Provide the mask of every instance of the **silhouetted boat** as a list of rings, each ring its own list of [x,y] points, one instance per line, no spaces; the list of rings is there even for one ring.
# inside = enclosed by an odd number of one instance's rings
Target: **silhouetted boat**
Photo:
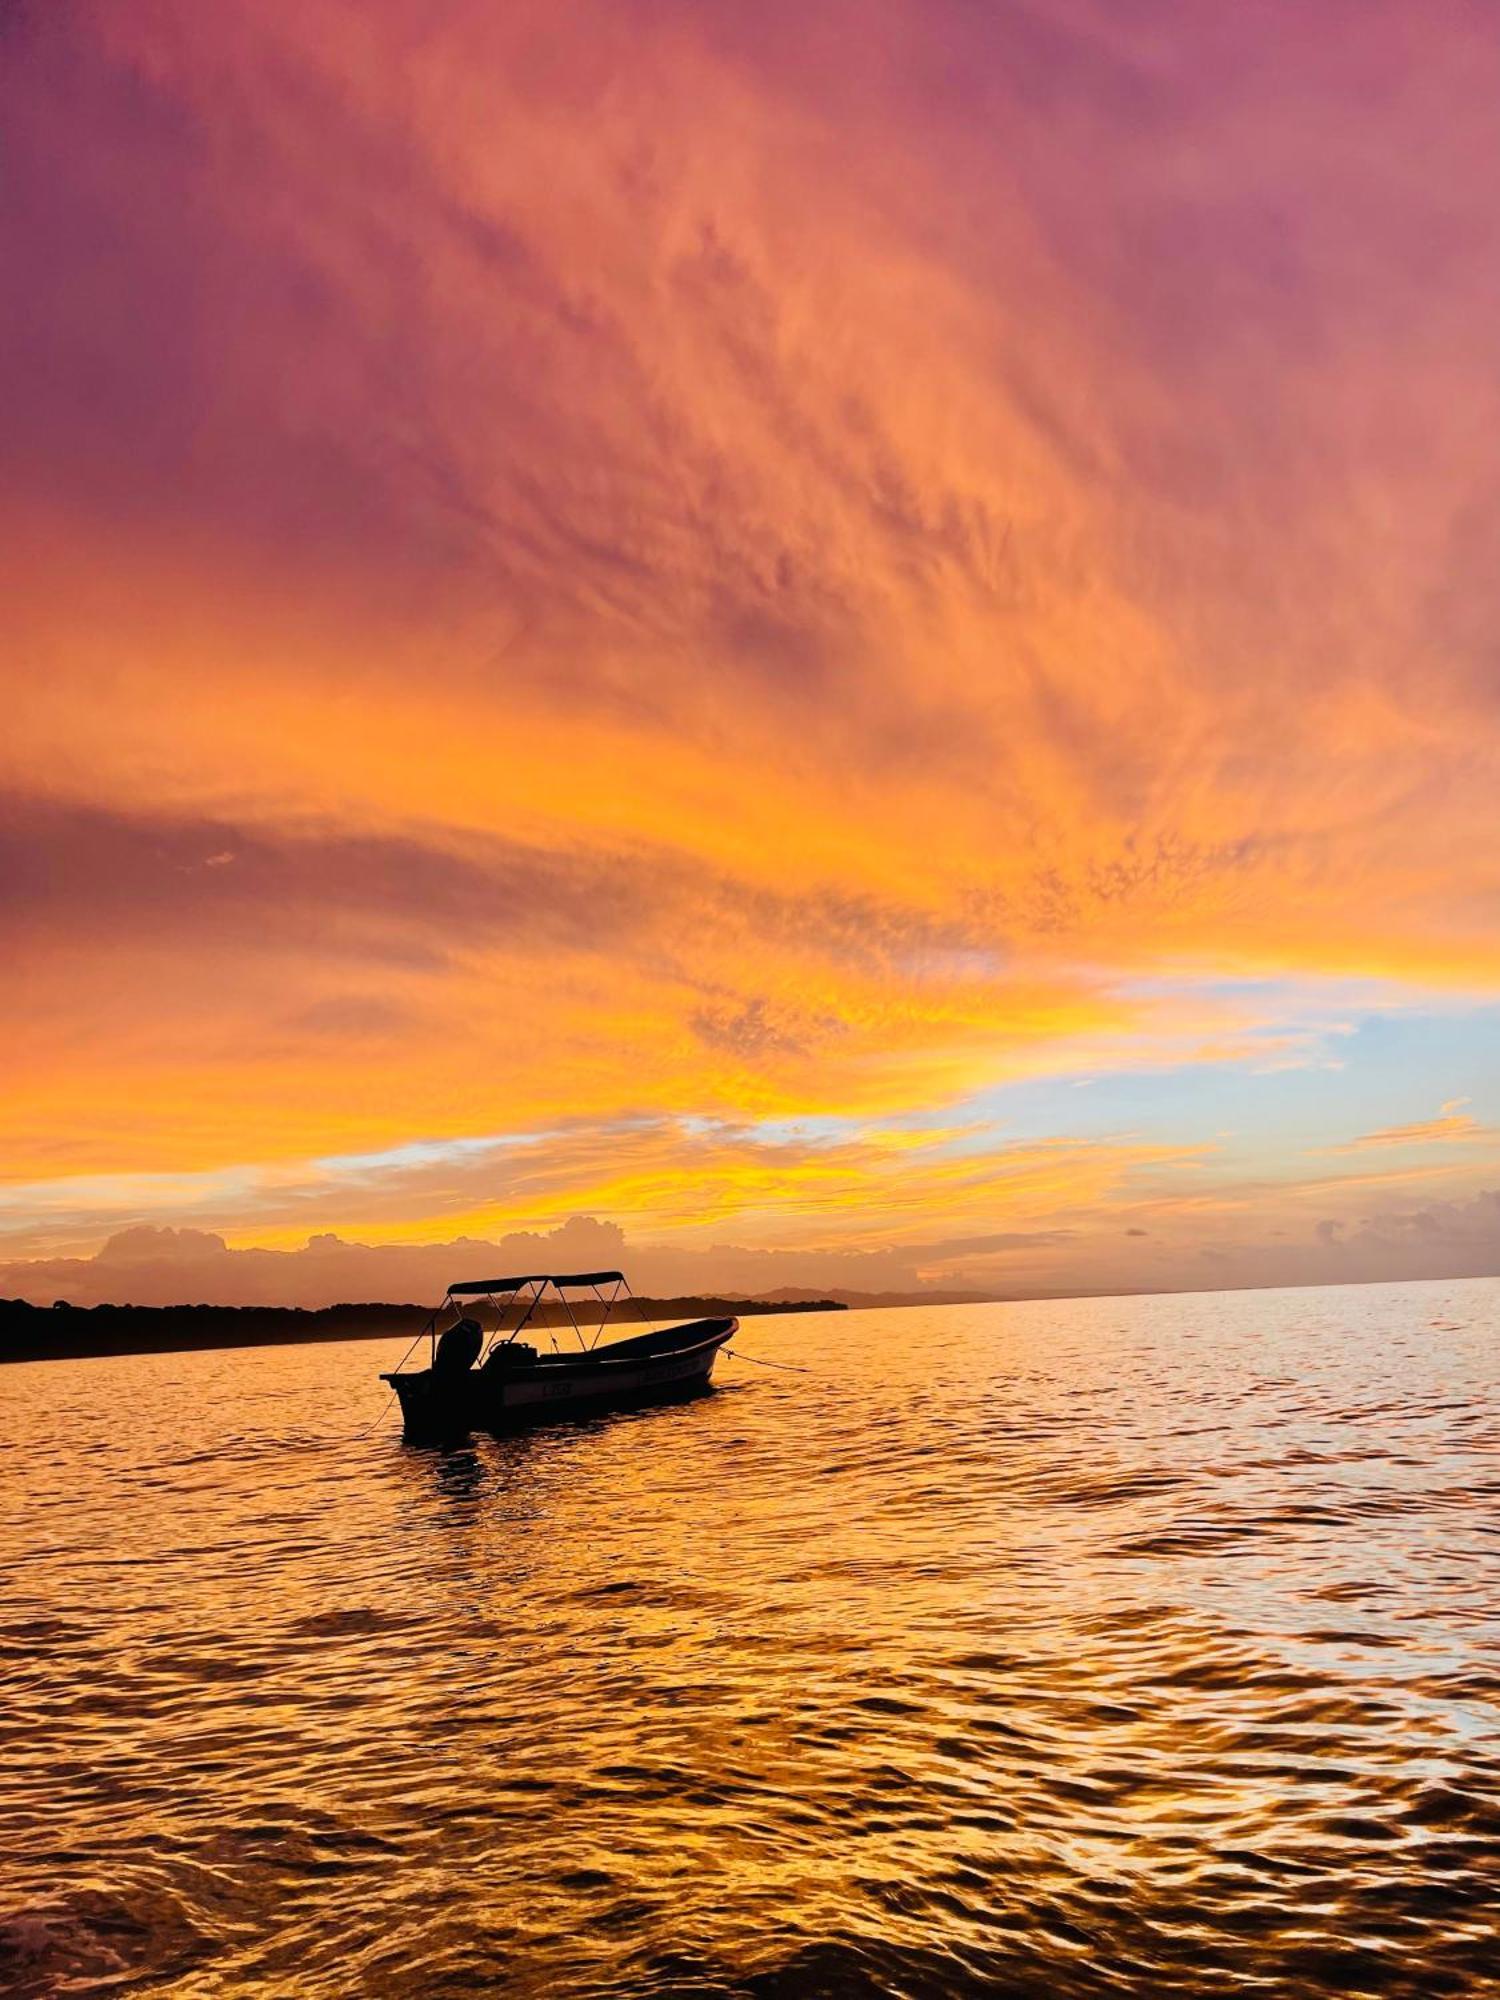
[[[736,1317],[710,1318],[600,1342],[620,1297],[635,1305],[622,1272],[608,1271],[568,1275],[540,1274],[451,1285],[425,1332],[433,1341],[429,1367],[382,1374],[399,1396],[407,1436],[439,1438],[474,1429],[496,1430],[619,1407],[684,1399],[707,1390],[717,1354],[739,1329]],[[578,1345],[546,1352],[520,1340],[550,1290],[561,1302]],[[602,1312],[597,1326],[580,1326],[567,1296],[569,1290],[592,1289]],[[489,1332],[455,1302],[483,1298],[496,1310],[497,1324]],[[456,1321],[439,1335],[438,1320],[451,1310]],[[513,1327],[504,1323],[513,1308],[520,1313]]]

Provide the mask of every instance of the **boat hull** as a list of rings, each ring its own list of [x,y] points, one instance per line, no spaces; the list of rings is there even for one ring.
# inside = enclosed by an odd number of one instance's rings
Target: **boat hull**
[[[503,1431],[622,1408],[685,1400],[708,1390],[718,1353],[738,1329],[737,1319],[703,1321],[573,1354],[547,1355],[528,1367],[474,1369],[445,1377],[430,1369],[384,1375],[398,1394],[407,1438],[438,1440],[476,1430]]]

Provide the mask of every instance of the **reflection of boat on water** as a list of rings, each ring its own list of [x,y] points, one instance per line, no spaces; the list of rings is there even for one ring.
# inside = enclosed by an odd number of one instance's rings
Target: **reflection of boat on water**
[[[635,1304],[621,1271],[569,1275],[542,1274],[453,1284],[425,1330],[433,1342],[429,1367],[383,1374],[399,1397],[407,1436],[450,1437],[471,1429],[496,1429],[626,1406],[684,1399],[707,1389],[718,1352],[739,1328],[733,1317],[705,1319],[603,1342],[602,1338],[617,1303]],[[518,1337],[533,1324],[548,1293],[555,1293],[578,1345],[546,1353]],[[580,1325],[567,1293],[592,1289],[600,1314],[597,1324]],[[469,1299],[486,1301],[497,1317],[489,1331],[457,1303]],[[439,1335],[438,1320],[450,1310],[455,1322]],[[505,1325],[512,1311],[518,1314],[514,1325]]]

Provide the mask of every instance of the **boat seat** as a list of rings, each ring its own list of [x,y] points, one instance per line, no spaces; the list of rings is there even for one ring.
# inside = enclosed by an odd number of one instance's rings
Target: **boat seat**
[[[516,1342],[505,1342],[494,1347],[486,1359],[480,1371],[480,1375],[498,1374],[536,1366],[540,1358],[536,1347]]]

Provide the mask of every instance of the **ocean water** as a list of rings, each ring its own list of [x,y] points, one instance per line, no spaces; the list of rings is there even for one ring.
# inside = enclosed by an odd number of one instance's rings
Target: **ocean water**
[[[345,1995],[1415,1995],[1500,1994],[1500,1282],[1483,1282],[751,1319],[738,1347],[806,1374],[721,1362],[722,1388],[703,1401],[439,1453],[403,1447],[377,1377],[401,1349],[381,1341],[0,1369],[0,1988],[13,1994]]]

